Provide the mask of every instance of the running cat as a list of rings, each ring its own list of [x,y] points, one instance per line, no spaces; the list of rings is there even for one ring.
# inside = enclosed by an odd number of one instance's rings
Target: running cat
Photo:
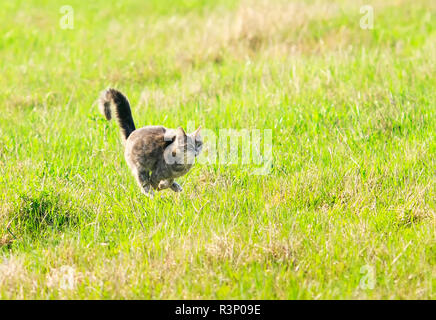
[[[200,127],[191,134],[186,134],[183,128],[169,129],[162,126],[146,126],[136,130],[132,116],[129,101],[120,91],[113,89],[107,89],[101,93],[99,100],[99,109],[106,119],[110,121],[113,115],[120,127],[125,149],[125,158],[143,193],[149,196],[153,196],[153,190],[160,190],[169,188],[176,192],[182,191],[182,188],[174,179],[186,174],[191,168],[196,158],[201,151],[203,142],[200,133]]]

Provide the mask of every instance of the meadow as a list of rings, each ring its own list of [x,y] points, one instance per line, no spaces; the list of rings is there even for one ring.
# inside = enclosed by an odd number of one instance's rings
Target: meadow
[[[436,271],[436,0],[345,1],[167,0],[87,1],[21,0],[0,2],[0,299],[435,299]],[[272,130],[272,164],[267,175],[252,175],[255,164],[198,164],[180,181],[185,191],[178,194],[166,190],[151,199],[141,194],[124,160],[122,144],[116,122],[107,122],[98,111],[96,101],[101,90],[111,86],[128,95],[137,127],[158,123],[167,127],[186,126],[191,122],[218,133],[222,128]],[[370,4],[374,11],[373,29],[361,28],[361,6]],[[74,9],[73,28],[64,28],[63,4]]]

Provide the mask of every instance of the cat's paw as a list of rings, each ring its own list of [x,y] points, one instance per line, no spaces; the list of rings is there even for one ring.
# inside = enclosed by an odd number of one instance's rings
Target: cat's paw
[[[171,189],[176,192],[180,192],[184,190],[183,189],[178,183],[174,182],[171,185]]]
[[[158,186],[158,190],[162,190],[170,187],[170,182],[167,180],[164,180],[160,181],[160,182]]]
[[[141,192],[145,195],[150,198],[154,198],[154,192],[150,186],[145,186],[147,187],[142,188]]]

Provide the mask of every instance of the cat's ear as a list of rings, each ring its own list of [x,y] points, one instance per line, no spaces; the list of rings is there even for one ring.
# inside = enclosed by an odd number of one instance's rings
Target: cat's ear
[[[182,127],[178,127],[176,130],[177,137],[178,136],[185,137],[186,135],[186,134],[183,128]]]
[[[199,126],[192,134],[193,137],[195,138],[200,137],[201,126]]]
[[[200,134],[201,128],[201,126],[199,126],[192,134],[193,139],[194,137],[195,145],[195,156],[198,156],[200,153],[202,149],[203,143],[202,138]]]

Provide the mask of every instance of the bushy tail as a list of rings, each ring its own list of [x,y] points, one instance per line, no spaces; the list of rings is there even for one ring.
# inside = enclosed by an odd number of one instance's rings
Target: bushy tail
[[[111,120],[113,114],[119,125],[121,130],[121,133],[124,139],[127,139],[131,133],[135,130],[134,122],[132,117],[130,105],[128,99],[119,91],[115,89],[110,88],[102,92],[99,99],[99,108],[101,112],[107,120]]]

